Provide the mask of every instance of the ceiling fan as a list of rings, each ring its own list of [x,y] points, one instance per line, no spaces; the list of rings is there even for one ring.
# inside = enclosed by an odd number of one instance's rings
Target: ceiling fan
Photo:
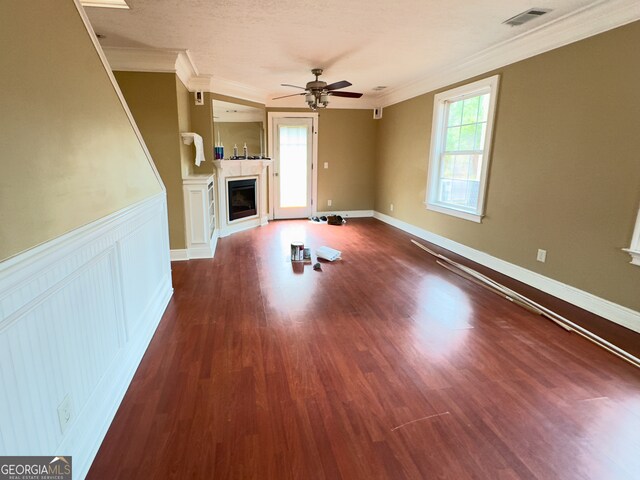
[[[326,108],[329,102],[329,96],[345,97],[350,98],[358,98],[362,97],[362,93],[338,91],[337,90],[351,86],[352,84],[345,80],[329,84],[317,78],[323,73],[323,69],[319,68],[315,68],[310,71],[316,77],[314,81],[308,82],[305,87],[288,84],[282,84],[282,86],[297,88],[305,90],[305,92],[282,96],[273,98],[273,100],[300,95],[305,95],[305,100],[309,107],[314,111],[320,108]]]

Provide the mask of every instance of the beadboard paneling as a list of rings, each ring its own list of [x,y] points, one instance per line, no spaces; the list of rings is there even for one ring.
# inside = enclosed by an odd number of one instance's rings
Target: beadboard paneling
[[[0,455],[73,455],[75,479],[84,477],[171,295],[171,286],[165,193],[163,193],[0,264]],[[71,399],[72,419],[63,432],[60,426],[57,409],[67,395]]]

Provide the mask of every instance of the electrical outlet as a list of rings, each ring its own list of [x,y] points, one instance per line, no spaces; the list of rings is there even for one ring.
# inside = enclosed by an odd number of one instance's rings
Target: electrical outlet
[[[537,261],[544,263],[546,262],[546,259],[547,251],[542,249],[538,249],[537,256]]]
[[[394,210],[394,205],[392,202],[390,205],[390,211],[393,212]]]
[[[67,395],[58,407],[58,414],[61,431],[64,434],[73,417],[71,399],[69,395]]]
[[[328,162],[324,162],[324,169],[328,169],[329,168],[329,164]]]
[[[332,206],[332,200],[328,199],[330,200],[327,200],[327,206]]]

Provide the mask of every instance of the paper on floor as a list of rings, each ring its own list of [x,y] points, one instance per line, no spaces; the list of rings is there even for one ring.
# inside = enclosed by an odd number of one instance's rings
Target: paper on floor
[[[340,259],[341,255],[341,251],[336,250],[332,248],[326,246],[322,246],[316,249],[316,254],[318,258],[322,258],[330,261],[334,261]]]

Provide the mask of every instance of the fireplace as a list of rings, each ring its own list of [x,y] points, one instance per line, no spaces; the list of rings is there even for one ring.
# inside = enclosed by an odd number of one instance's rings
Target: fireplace
[[[229,180],[227,185],[228,195],[228,207],[229,221],[231,221],[247,217],[251,217],[257,215],[256,196],[256,178],[235,180]]]
[[[273,164],[272,160],[260,159],[256,160],[213,160],[216,170],[219,214],[219,234],[221,238],[233,233],[268,224],[268,199],[267,195],[268,187],[267,181],[268,170]],[[231,189],[239,181],[248,182],[240,185],[253,188],[252,196],[249,198],[250,202],[240,201],[239,204],[253,203],[253,205],[238,205],[234,208]],[[247,216],[234,215],[234,210],[237,214],[242,209]],[[241,189],[240,194],[249,193]]]

